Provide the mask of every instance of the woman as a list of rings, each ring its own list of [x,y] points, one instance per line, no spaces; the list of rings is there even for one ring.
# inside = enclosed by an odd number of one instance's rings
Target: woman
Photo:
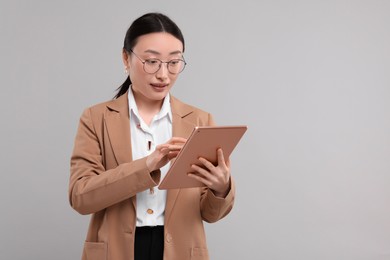
[[[211,115],[201,110],[183,103],[168,93],[186,64],[183,56],[184,50],[184,39],[180,30],[175,23],[166,16],[158,13],[148,13],[135,20],[126,33],[122,57],[127,78],[119,90],[114,100],[99,104],[85,110],[81,117],[71,160],[71,170],[69,196],[72,207],[81,214],[92,214],[89,228],[83,252],[82,259],[139,260],[157,259],[162,260],[209,259],[204,230],[203,221],[214,222],[227,215],[233,206],[234,196],[234,184],[231,178],[229,161],[223,157],[221,149],[216,151],[219,164],[215,166],[203,158],[198,159],[205,167],[192,166],[193,172],[190,177],[198,180],[205,184],[204,188],[179,189],[164,191],[156,188],[169,166],[169,161],[175,157],[195,126],[214,125]]]

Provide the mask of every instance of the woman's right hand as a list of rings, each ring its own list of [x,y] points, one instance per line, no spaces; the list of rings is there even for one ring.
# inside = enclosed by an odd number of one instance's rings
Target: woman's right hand
[[[150,172],[157,170],[164,166],[171,160],[177,156],[187,139],[179,137],[173,137],[167,142],[163,144],[157,146],[155,150],[148,156],[147,157],[146,163],[148,168]]]

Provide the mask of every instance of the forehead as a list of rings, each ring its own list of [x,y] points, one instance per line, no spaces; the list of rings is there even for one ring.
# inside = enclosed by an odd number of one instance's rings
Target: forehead
[[[177,52],[183,52],[183,45],[181,41],[172,35],[168,33],[162,32],[152,33],[140,36],[137,40],[137,42],[133,49],[139,52],[144,52],[152,50],[153,51],[162,54],[167,54]]]

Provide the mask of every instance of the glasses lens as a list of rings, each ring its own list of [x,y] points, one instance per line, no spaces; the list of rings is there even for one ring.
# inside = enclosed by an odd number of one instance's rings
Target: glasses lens
[[[161,66],[161,61],[157,59],[147,59],[149,60],[145,60],[144,64],[144,68],[145,72],[153,74],[154,73],[158,71]]]
[[[177,74],[183,71],[185,66],[185,62],[184,61],[179,59],[175,59],[168,62],[168,68],[169,72],[173,74]]]

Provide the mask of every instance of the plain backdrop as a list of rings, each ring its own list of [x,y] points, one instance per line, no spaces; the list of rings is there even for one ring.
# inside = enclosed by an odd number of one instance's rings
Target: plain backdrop
[[[205,224],[211,260],[253,259],[282,260],[390,260],[390,1],[381,0],[353,1],[340,0],[328,1],[257,0],[229,1],[172,1],[0,0],[0,16],[1,172],[0,259],[70,260],[80,258],[90,216],[81,216],[69,206],[68,197],[69,162],[79,118],[84,108],[111,99],[125,78],[121,57],[121,50],[125,33],[133,20],[146,12],[155,11],[166,13],[181,27],[185,37],[187,66],[171,93],[186,102],[211,112],[219,125],[247,124],[248,131],[232,155],[232,172],[237,184],[236,206],[228,217],[214,224]]]

